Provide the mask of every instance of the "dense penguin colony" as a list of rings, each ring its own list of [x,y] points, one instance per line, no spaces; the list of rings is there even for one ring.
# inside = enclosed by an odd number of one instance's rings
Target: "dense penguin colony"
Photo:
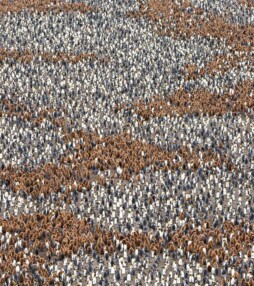
[[[1,0],[0,5],[0,285],[159,285],[254,285],[254,48],[254,3],[248,0],[204,1],[189,0],[177,1],[172,0],[36,1],[15,1]]]

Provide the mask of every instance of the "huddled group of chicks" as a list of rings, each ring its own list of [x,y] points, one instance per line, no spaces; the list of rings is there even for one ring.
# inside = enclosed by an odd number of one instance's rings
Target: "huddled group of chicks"
[[[206,1],[186,0],[180,2],[160,0],[14,1],[0,1],[0,285],[159,285],[254,285],[254,84],[253,57],[254,7],[249,0]]]

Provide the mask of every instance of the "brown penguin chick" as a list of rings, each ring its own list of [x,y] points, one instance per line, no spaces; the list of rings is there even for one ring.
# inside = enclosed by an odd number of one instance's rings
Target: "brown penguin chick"
[[[114,246],[111,244],[109,247],[109,253],[113,253],[114,251]]]
[[[88,245],[86,249],[87,253],[91,253],[92,251],[92,249],[90,245]]]
[[[201,259],[201,263],[204,267],[206,264],[206,257],[203,255],[202,255]]]
[[[152,250],[154,253],[154,255],[157,255],[159,252],[159,250],[157,246],[155,245],[152,246]]]
[[[170,242],[169,244],[169,248],[171,252],[175,252],[176,251],[176,247],[175,247],[173,242]]]
[[[131,254],[135,253],[134,252],[134,248],[132,247],[130,247],[129,252]]]
[[[213,240],[209,240],[207,246],[209,250],[212,249],[214,244],[213,245]]]
[[[221,284],[222,286],[226,286],[227,284],[225,276],[224,278],[223,276]]]
[[[212,269],[212,267],[210,263],[207,267],[207,271],[210,273]]]

